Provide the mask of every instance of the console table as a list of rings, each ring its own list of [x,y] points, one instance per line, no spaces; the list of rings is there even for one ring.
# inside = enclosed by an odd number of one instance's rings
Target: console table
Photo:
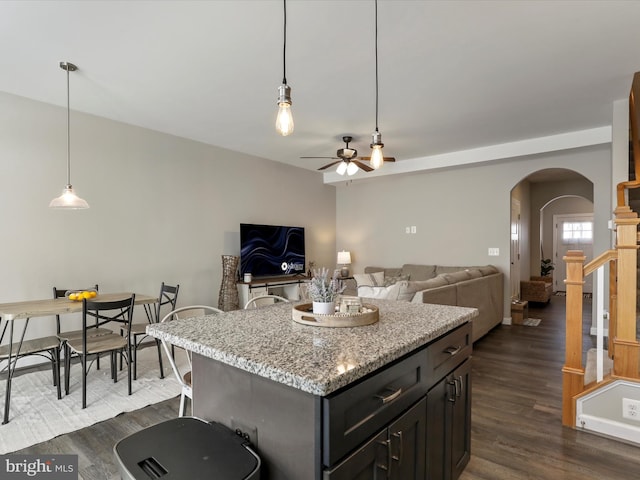
[[[342,480],[383,478],[409,480],[456,479],[467,464],[470,454],[471,382],[471,322],[478,312],[472,308],[378,300],[369,300],[379,308],[380,321],[372,325],[352,328],[320,328],[293,323],[290,304],[277,304],[253,310],[241,310],[147,326],[148,334],[193,351],[193,414],[200,418],[217,421],[249,437],[263,461],[263,478],[267,480]]]

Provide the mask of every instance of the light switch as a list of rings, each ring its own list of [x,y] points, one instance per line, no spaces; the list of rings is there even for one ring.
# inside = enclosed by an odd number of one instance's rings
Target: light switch
[[[488,255],[491,256],[499,256],[499,248],[488,248]]]
[[[410,234],[411,232],[410,233],[410,228],[408,225],[405,230],[406,234]]]
[[[411,232],[412,234],[416,234],[417,230],[416,226],[411,226]]]

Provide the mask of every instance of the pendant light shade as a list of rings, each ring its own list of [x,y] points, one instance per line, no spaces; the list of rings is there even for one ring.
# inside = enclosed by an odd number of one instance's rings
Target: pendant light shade
[[[286,136],[292,133],[294,129],[294,124],[291,109],[292,102],[291,97],[291,88],[287,85],[286,74],[286,27],[287,23],[286,14],[286,0],[283,0],[284,23],[283,48],[283,78],[282,83],[278,88],[279,97],[277,102],[279,107],[276,122],[276,129],[279,134],[283,136]]]
[[[77,196],[74,191],[70,181],[70,125],[69,82],[69,72],[77,70],[77,68],[74,64],[67,62],[60,62],[60,67],[67,72],[67,183],[62,192],[61,196],[55,198],[50,202],[49,207],[59,209],[88,209],[89,207],[88,203],[83,199]]]
[[[53,208],[62,209],[88,209],[89,207],[88,203],[83,199],[77,196],[73,190],[73,187],[68,183],[63,190],[61,196],[55,198],[50,202],[49,207]]]
[[[375,116],[376,114],[375,123],[375,131],[372,135],[372,142],[369,146],[372,148],[370,161],[370,165],[374,170],[379,168],[383,165],[384,161],[383,149],[384,145],[381,139],[381,134],[378,129],[378,48],[378,13],[377,0],[375,0]]]

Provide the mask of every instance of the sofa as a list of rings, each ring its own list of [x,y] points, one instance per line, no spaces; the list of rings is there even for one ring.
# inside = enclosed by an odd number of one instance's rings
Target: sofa
[[[521,289],[520,300],[539,303],[548,303],[553,295],[552,277],[531,276],[529,281],[521,281],[520,285]]]
[[[504,275],[494,266],[454,267],[450,266],[406,264],[399,268],[389,268],[369,266],[364,269],[364,274],[354,274],[352,279],[346,281],[345,295],[355,295],[365,298],[380,298],[418,303],[428,303],[478,308],[479,315],[472,320],[472,337],[474,342],[502,322],[504,310]]]

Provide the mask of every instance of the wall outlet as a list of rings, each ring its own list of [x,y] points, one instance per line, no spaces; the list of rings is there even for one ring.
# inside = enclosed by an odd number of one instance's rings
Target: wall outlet
[[[640,421],[640,401],[632,399],[626,398],[622,398],[622,414],[623,418],[634,419],[632,420]]]
[[[491,256],[499,256],[499,248],[488,248],[488,255]]]

